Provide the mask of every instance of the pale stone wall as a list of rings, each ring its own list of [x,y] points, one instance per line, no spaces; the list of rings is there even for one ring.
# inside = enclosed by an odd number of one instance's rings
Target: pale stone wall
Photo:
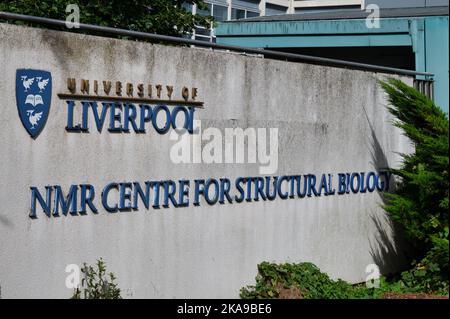
[[[365,281],[365,265],[376,262],[387,272],[401,266],[401,251],[397,247],[392,228],[380,206],[382,199],[379,192],[268,201],[248,202],[209,206],[203,202],[199,207],[167,208],[109,213],[98,204],[98,215],[89,212],[86,216],[49,218],[39,210],[37,219],[29,219],[31,186],[61,185],[66,191],[71,184],[94,184],[98,198],[104,185],[110,182],[208,178],[258,176],[258,164],[173,164],[169,158],[170,146],[169,134],[161,135],[151,131],[146,134],[111,134],[106,129],[99,134],[93,127],[89,133],[66,133],[67,104],[55,94],[67,91],[66,78],[170,84],[176,88],[197,87],[205,107],[194,114],[202,122],[202,129],[210,127],[271,127],[279,129],[279,166],[276,175],[314,174],[348,172],[365,172],[399,165],[401,159],[398,153],[411,151],[411,147],[400,131],[391,124],[392,119],[385,108],[386,98],[377,81],[386,75],[368,72],[271,60],[200,49],[159,45],[0,24],[0,219],[0,285],[3,298],[20,297],[70,297],[71,291],[65,287],[66,264],[94,263],[101,256],[115,275],[126,297],[175,298],[238,297],[240,287],[254,282],[257,263],[264,261],[285,262],[312,261],[333,277],[356,282]],[[50,71],[53,77],[52,102],[46,126],[35,141],[30,137],[20,122],[16,105],[15,88],[15,70],[24,68]]]

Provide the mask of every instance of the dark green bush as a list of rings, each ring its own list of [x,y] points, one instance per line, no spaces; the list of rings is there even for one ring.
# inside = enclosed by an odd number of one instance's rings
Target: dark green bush
[[[415,147],[415,152],[409,155],[403,154],[403,163],[400,169],[391,171],[400,178],[394,193],[387,194],[388,202],[384,207],[392,219],[401,225],[405,229],[406,238],[414,248],[416,257],[412,262],[413,269],[402,274],[402,280],[408,287],[414,287],[426,292],[433,292],[448,293],[449,248],[448,235],[449,165],[449,125],[448,116],[427,97],[411,87],[398,80],[392,79],[380,83],[388,95],[390,104],[389,110],[396,118],[395,125],[403,130]]]
[[[327,274],[320,271],[318,267],[311,263],[287,264],[276,264],[265,262],[258,265],[258,274],[256,278],[256,285],[242,288],[240,292],[240,297],[246,299],[255,299],[280,298],[280,288],[288,289],[292,287],[298,288],[299,293],[298,298],[307,299],[336,299],[365,298],[369,297],[373,294],[372,289],[368,289],[364,286],[353,286],[342,280],[331,280]]]
[[[410,287],[401,280],[388,280],[384,277],[379,277],[379,286],[372,288],[367,288],[366,283],[352,285],[340,279],[336,280],[330,279],[328,275],[320,271],[318,267],[311,263],[287,264],[277,264],[265,262],[258,265],[258,273],[256,279],[256,285],[241,288],[240,293],[240,297],[244,299],[261,299],[284,298],[317,299],[375,299],[384,298],[386,293],[394,293],[401,294],[418,292],[421,290],[416,287]]]

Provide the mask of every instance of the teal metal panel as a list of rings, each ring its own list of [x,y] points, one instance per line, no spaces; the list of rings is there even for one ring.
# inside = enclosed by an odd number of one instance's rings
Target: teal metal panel
[[[448,115],[449,109],[449,31],[448,16],[446,17],[430,17],[425,19],[425,49],[424,51],[426,63],[426,71],[431,72],[435,74],[434,81],[435,97],[435,101]]]
[[[409,19],[384,19],[381,21],[380,28],[367,29],[365,20],[293,21],[261,22],[231,22],[219,24],[216,32],[218,44],[219,43],[243,46],[260,47],[312,47],[377,46],[412,46],[410,34],[411,30]]]
[[[218,38],[217,42],[225,44],[252,47],[269,48],[275,48],[288,47],[292,48],[297,47],[360,47],[383,46],[411,46],[411,37],[408,35],[397,34],[393,35],[386,34],[388,35],[337,35],[308,37],[302,36],[285,36],[281,37],[267,36]]]
[[[416,71],[426,71],[425,50],[425,18],[415,19],[411,20],[410,27],[410,34],[412,41],[412,47],[415,54],[415,59]]]
[[[409,33],[409,23],[407,19],[383,19],[379,29],[374,28],[370,29],[366,27],[366,20],[330,20],[308,21],[287,21],[265,22],[231,22],[219,23],[216,32],[217,37],[226,36],[231,36],[235,37],[249,35],[269,35],[273,36],[278,35],[297,35],[301,34],[305,35],[336,34],[369,34],[392,33]]]

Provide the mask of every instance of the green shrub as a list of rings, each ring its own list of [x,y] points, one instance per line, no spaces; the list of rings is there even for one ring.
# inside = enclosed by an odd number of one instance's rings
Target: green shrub
[[[265,262],[258,265],[258,273],[256,279],[256,285],[241,288],[240,293],[240,297],[244,299],[261,299],[284,298],[315,299],[375,299],[384,298],[386,293],[395,293],[399,294],[414,293],[421,291],[420,287],[413,287],[405,283],[405,280],[388,280],[382,276],[379,279],[379,286],[372,288],[368,288],[365,283],[352,285],[340,279],[336,280],[330,279],[328,275],[320,271],[318,267],[313,264],[308,262],[296,264],[276,264]]]
[[[402,277],[401,281],[409,288],[421,292],[432,292],[441,295],[448,295],[449,291],[448,274],[448,264],[449,260],[448,249],[448,240],[440,238],[434,239],[434,244],[423,259],[418,263],[414,263],[413,269],[402,273]]]
[[[353,286],[342,280],[331,280],[327,274],[320,271],[318,267],[311,263],[307,263],[291,264],[287,263],[283,264],[276,264],[265,262],[258,265],[258,273],[256,279],[256,285],[244,287],[240,291],[240,297],[246,299],[256,299],[279,298],[282,290],[295,287],[297,292],[296,298],[309,299],[338,299],[361,298],[370,298],[373,294],[373,289],[368,289],[364,286]]]
[[[112,273],[106,274],[106,267],[104,262],[101,257],[96,264],[96,268],[89,266],[85,263],[81,270],[83,277],[81,281],[81,287],[76,289],[71,299],[121,299],[120,295],[121,291],[118,287],[114,282],[116,278]]]
[[[416,258],[412,262],[413,269],[402,274],[402,280],[405,285],[427,292],[435,292],[448,293],[449,247],[448,234],[449,166],[449,125],[448,116],[427,97],[411,87],[398,80],[392,79],[380,83],[388,95],[390,104],[389,110],[396,118],[395,125],[403,130],[405,134],[412,142],[415,148],[415,152],[409,155],[403,154],[403,163],[400,169],[391,171],[400,178],[394,193],[387,194],[388,202],[384,207],[392,219],[397,222],[404,228],[407,239],[415,249]]]

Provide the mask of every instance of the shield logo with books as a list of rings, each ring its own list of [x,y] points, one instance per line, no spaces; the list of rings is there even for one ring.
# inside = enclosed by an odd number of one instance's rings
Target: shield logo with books
[[[42,130],[48,118],[51,100],[51,96],[52,82],[51,73],[47,71],[28,69],[18,69],[16,72],[16,99],[19,116],[23,125],[32,138],[36,138]]]

